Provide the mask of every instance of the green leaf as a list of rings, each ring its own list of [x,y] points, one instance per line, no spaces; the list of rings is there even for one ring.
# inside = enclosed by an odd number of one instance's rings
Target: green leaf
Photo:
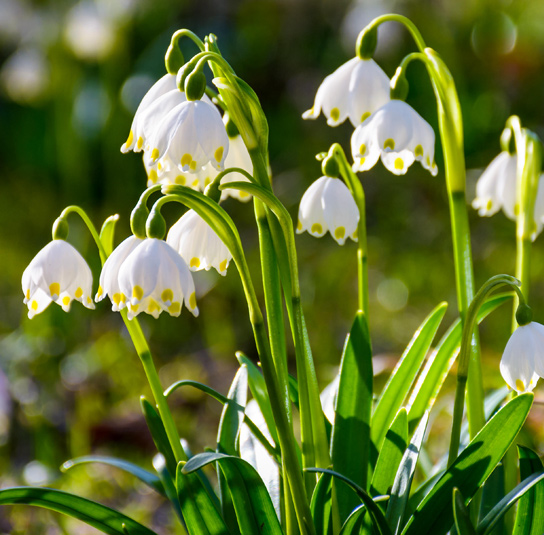
[[[349,478],[361,487],[366,489],[370,454],[370,424],[372,400],[372,354],[367,322],[363,312],[358,312],[345,343],[340,369],[340,377],[335,410],[335,419],[332,432],[331,456],[334,470]],[[344,522],[356,505],[351,493],[344,486],[334,486],[339,506],[340,521]]]
[[[332,535],[331,511],[332,497],[332,476],[329,474],[323,474],[318,481],[314,489],[310,506],[312,517],[316,532],[321,535]]]
[[[513,535],[541,535],[544,531],[544,509],[541,504],[544,504],[544,482],[531,489],[519,501],[514,527]],[[537,454],[528,448],[522,446],[518,446],[520,462],[520,477],[523,481],[531,475],[542,470],[543,466],[542,462]]]
[[[522,497],[536,485],[544,480],[544,469],[528,476],[502,499],[495,506],[482,521],[478,526],[477,531],[478,535],[489,535],[498,522],[516,501]],[[537,505],[537,509],[542,510],[542,501]],[[542,534],[541,530],[537,533]]]
[[[131,474],[160,494],[165,495],[165,491],[159,478],[155,474],[144,469],[130,462],[120,459],[111,457],[92,455],[80,457],[66,461],[61,467],[61,471],[67,471],[76,466],[89,463],[100,463],[115,467],[125,471]]]
[[[169,442],[167,434],[161,419],[156,409],[142,396],[140,399],[141,407],[148,427],[157,449],[163,456],[168,470],[172,477],[175,477],[177,463]]]
[[[21,504],[37,506],[61,513],[84,522],[89,525],[109,535],[126,535],[127,531],[131,535],[156,535],[156,533],[121,513],[103,505],[75,495],[54,489],[30,487],[17,487],[0,490],[0,505],[12,505]]]
[[[167,498],[171,503],[176,514],[184,526],[185,524],[177,492],[175,485],[175,481],[172,477],[166,465],[164,457],[160,452],[153,457],[153,466],[159,476]]]
[[[115,227],[119,219],[119,215],[115,214],[107,218],[104,222],[101,229],[100,234],[100,240],[108,257],[113,251],[113,246]]]
[[[230,455],[236,455],[239,453],[237,443],[241,426],[244,419],[244,413],[237,410],[232,404],[228,403],[224,405],[221,417],[218,431],[217,444],[217,451],[223,453]],[[236,374],[230,388],[228,395],[228,399],[232,400],[235,404],[245,408],[247,402],[248,382],[248,366],[242,365]]]
[[[371,495],[382,494],[388,494],[390,488],[393,484],[399,465],[407,447],[408,443],[408,429],[407,412],[404,407],[400,409],[386,434],[384,443],[379,453],[378,460],[374,471],[370,489]]]
[[[386,515],[389,524],[392,528],[393,533],[399,533],[406,513],[406,508],[417,463],[428,421],[428,417],[429,413],[426,413],[420,422],[413,436],[409,446],[406,450],[402,458],[397,471],[391,492],[391,497],[387,508]]]
[[[360,535],[360,533],[366,533],[361,531],[362,527],[362,523],[365,515],[367,511],[366,506],[362,504],[352,511],[350,515],[345,522],[342,527],[340,531],[339,535]]]
[[[493,508],[506,494],[505,485],[505,472],[503,462],[499,462],[497,466],[490,475],[482,487],[481,498],[478,515],[478,520],[480,523]],[[501,525],[497,525],[494,530],[493,535],[506,535],[505,523],[502,521]]]
[[[207,394],[222,404],[228,404],[241,413],[244,413],[245,407],[244,407],[208,386],[198,382],[190,380],[181,380],[172,384],[165,392],[165,396],[168,397],[179,388],[186,386],[190,386]],[[246,415],[244,415],[244,423],[250,428],[252,432],[259,441],[266,449],[269,454],[279,461],[279,455],[277,450],[263,434],[251,419]]]
[[[272,535],[279,535],[283,533],[272,503],[265,486],[255,469],[248,463],[238,457],[230,456],[219,453],[202,453],[191,458],[182,469],[183,474],[189,474],[212,462],[217,462],[220,466],[229,487],[239,526],[242,535],[255,535],[261,533]]]
[[[406,525],[403,532],[404,535],[420,535],[424,533],[431,533],[435,535],[445,534],[451,527],[453,523],[453,513],[451,503],[453,488],[457,487],[466,499],[471,499],[494,469],[504,454],[516,438],[527,416],[532,404],[533,396],[530,392],[515,397],[493,416],[448,469],[418,506],[415,512]]]
[[[451,367],[459,351],[462,331],[460,320],[456,320],[448,330],[432,353],[418,379],[408,404],[409,408],[408,420],[410,433],[415,428],[425,412],[433,406]],[[506,295],[497,295],[485,302],[479,311],[477,319],[478,323],[502,304],[512,299],[512,294]]]
[[[386,496],[378,496],[373,498],[362,488],[356,483],[345,476],[333,470],[317,468],[307,468],[306,472],[316,472],[330,475],[342,481],[352,488],[366,507],[368,511],[373,524],[379,535],[391,535],[391,530],[382,511],[374,501],[382,501],[389,498]]]
[[[453,490],[453,509],[455,526],[459,535],[476,535],[476,531],[471,521],[469,512],[464,502],[464,499],[460,491],[456,487]]]
[[[176,485],[177,493],[187,531],[191,535],[228,535],[230,532],[216,507],[215,503],[209,496],[200,479],[196,473],[187,474],[183,472],[183,462],[178,465],[176,476]]]
[[[439,326],[446,311],[447,303],[440,303],[424,321],[416,332],[391,375],[380,397],[372,418],[371,435],[372,441],[378,451],[380,450],[386,433],[399,409],[402,405],[427,354]]]
[[[257,402],[265,419],[269,431],[275,443],[278,444],[278,439],[274,421],[273,414],[264,378],[259,368],[246,356],[242,352],[237,352],[236,357],[240,365],[244,365],[247,367],[248,375],[248,382],[251,393],[253,397]]]

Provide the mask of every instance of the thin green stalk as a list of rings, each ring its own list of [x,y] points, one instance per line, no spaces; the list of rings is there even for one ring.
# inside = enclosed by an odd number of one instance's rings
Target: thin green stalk
[[[457,457],[460,443],[461,428],[464,408],[465,392],[467,384],[467,378],[472,371],[470,368],[470,357],[472,341],[474,338],[474,332],[477,327],[477,317],[479,310],[490,294],[501,286],[509,285],[516,293],[524,304],[524,299],[519,287],[519,281],[513,277],[506,275],[498,275],[488,280],[478,292],[468,308],[466,319],[463,328],[458,363],[457,382],[455,395],[452,431],[449,450],[448,467],[454,462]]]
[[[165,398],[158,374],[154,365],[151,354],[144,335],[137,319],[129,320],[127,310],[123,309],[121,313],[136,350],[141,360],[156,403],[173,451],[178,462],[181,460],[188,460],[181,445],[180,438]],[[102,266],[105,263],[107,255],[97,230],[84,210],[77,206],[69,206],[63,210],[58,219],[64,219],[72,212],[77,213],[83,220],[90,232],[96,244],[100,254]]]

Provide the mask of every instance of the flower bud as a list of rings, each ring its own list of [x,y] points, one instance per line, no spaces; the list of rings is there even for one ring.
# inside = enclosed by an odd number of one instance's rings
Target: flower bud
[[[196,101],[201,99],[204,94],[206,87],[207,82],[204,73],[200,70],[195,70],[190,74],[186,77],[184,87],[186,96],[189,101]]]
[[[166,234],[166,223],[164,218],[159,210],[152,209],[150,214],[146,222],[146,231],[148,238],[154,238],[162,240]]]
[[[409,85],[406,79],[405,75],[405,71],[400,67],[398,67],[390,83],[390,98],[405,101],[408,95]]]
[[[177,43],[177,40],[173,40],[170,44],[167,50],[165,57],[165,64],[167,72],[171,74],[175,75],[184,64],[185,63],[183,55]]]
[[[139,203],[135,207],[131,213],[130,222],[132,233],[137,237],[141,239],[146,238],[146,221],[149,215],[149,211],[145,203]]]
[[[532,310],[528,305],[524,304],[520,304],[516,311],[516,320],[519,326],[523,326],[531,323],[533,315]]]
[[[322,171],[325,176],[329,177],[338,178],[340,174],[339,167],[336,158],[333,156],[328,156],[323,159],[322,164]]]

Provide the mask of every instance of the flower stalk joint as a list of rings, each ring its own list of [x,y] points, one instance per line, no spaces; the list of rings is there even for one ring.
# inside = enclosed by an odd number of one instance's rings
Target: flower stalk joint
[[[130,224],[132,232],[137,238],[145,239],[146,235],[146,222],[149,216],[149,209],[148,209],[145,201],[143,202],[139,201],[131,213]]]
[[[181,67],[182,68],[185,62],[184,57],[179,47],[178,42],[179,36],[174,33],[170,44],[165,55],[165,66],[168,73],[171,74],[176,75]]]
[[[340,172],[339,165],[334,155],[335,154],[329,154],[323,159],[322,164],[322,171],[324,175],[328,177],[337,178],[340,176]]]
[[[532,310],[526,303],[521,303],[518,307],[516,311],[516,320],[519,326],[523,326],[528,324],[532,322],[533,316]]]
[[[399,66],[396,71],[390,83],[390,98],[393,99],[405,101],[407,97],[409,89],[409,85],[406,79],[405,73],[405,69]]]
[[[372,25],[366,27],[359,33],[356,44],[356,54],[360,59],[365,60],[372,59],[374,53],[377,46],[378,36],[377,26]]]
[[[205,92],[207,83],[206,78],[203,72],[199,69],[196,69],[188,75],[185,79],[184,88],[186,96],[189,101],[196,101],[201,99]]]
[[[148,238],[155,238],[161,240],[165,237],[166,233],[166,222],[164,218],[160,212],[157,208],[153,207],[147,219],[146,224],[146,232]]]
[[[65,218],[61,216],[56,219],[53,224],[52,231],[52,236],[53,240],[59,239],[66,240],[68,236],[69,230],[68,222]]]

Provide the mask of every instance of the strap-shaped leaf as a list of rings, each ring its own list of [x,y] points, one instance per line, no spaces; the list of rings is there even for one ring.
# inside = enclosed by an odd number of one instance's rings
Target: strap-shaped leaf
[[[510,508],[522,497],[536,485],[544,480],[544,470],[532,474],[525,479],[519,484],[501,500],[495,506],[482,521],[478,526],[477,531],[477,535],[489,535],[499,521]],[[536,506],[542,510],[542,502]]]
[[[544,498],[544,482],[532,488],[520,499],[517,511],[513,535],[541,535],[544,531]],[[518,446],[518,450],[520,462],[520,477],[523,481],[531,475],[544,469],[542,462],[537,454],[528,448],[522,446]]]
[[[453,523],[453,515],[451,499],[453,488],[457,487],[465,498],[470,500],[493,470],[517,436],[531,408],[533,397],[532,393],[524,393],[514,398],[494,415],[461,453],[419,505],[403,530],[403,535],[420,535],[424,533],[431,533],[435,535],[445,534],[451,527]]]
[[[406,396],[410,390],[414,380],[428,352],[437,330],[446,311],[447,303],[440,303],[424,321],[416,332],[391,375],[380,397],[372,418],[371,438],[378,451],[380,450],[386,433],[399,409],[403,404]]]
[[[214,502],[209,496],[201,481],[196,473],[185,474],[182,469],[183,463],[178,464],[176,476],[176,487],[180,505],[187,530],[190,535],[229,535],[230,533]]]
[[[432,408],[460,348],[462,329],[459,319],[448,330],[430,356],[424,368],[419,376],[408,404],[409,410],[408,418],[410,432],[417,426],[425,411]],[[477,321],[479,323],[502,304],[512,299],[512,294],[507,295],[497,295],[486,301],[479,311]]]
[[[379,453],[378,460],[373,475],[370,489],[371,495],[386,494],[392,486],[402,458],[408,445],[408,428],[407,413],[405,408],[401,408],[397,414],[386,435],[384,443]]]
[[[420,422],[413,436],[409,446],[406,450],[402,458],[397,471],[391,492],[391,498],[387,508],[386,517],[395,534],[399,533],[402,527],[402,523],[406,513],[406,508],[417,463],[428,421],[429,413],[426,413]]]
[[[373,375],[371,346],[367,322],[363,312],[358,312],[345,343],[340,370],[340,378],[335,409],[335,420],[332,430],[332,440],[331,453],[334,470],[349,478],[361,487],[366,489],[370,455],[370,424],[372,401],[372,381]],[[352,495],[342,484],[337,486],[333,483],[338,501],[340,519],[343,523],[357,504]]]
[[[313,522],[315,527],[316,533],[324,535],[332,535],[331,511],[332,495],[332,476],[329,474],[323,474],[318,481],[314,489],[310,505]]]
[[[21,504],[37,506],[61,513],[84,522],[89,525],[109,535],[156,535],[156,533],[121,513],[108,507],[84,498],[55,489],[30,487],[17,487],[0,490],[0,505],[12,505]]]
[[[189,474],[210,463],[217,462],[220,466],[229,487],[239,526],[242,535],[256,535],[262,533],[273,535],[279,535],[283,533],[272,503],[265,486],[255,469],[248,463],[238,457],[230,456],[219,453],[202,453],[191,458],[182,469],[183,474]],[[307,522],[312,522],[309,517]]]
[[[469,512],[464,502],[464,499],[460,491],[456,488],[453,489],[453,509],[455,526],[459,535],[476,535],[476,530],[471,521]]]
[[[146,422],[154,442],[157,449],[163,456],[167,467],[172,477],[175,477],[176,471],[176,460],[170,445],[167,434],[161,419],[156,409],[142,396],[140,399],[142,411],[143,411]]]
[[[391,530],[383,513],[376,503],[376,501],[382,501],[388,499],[388,496],[379,496],[372,498],[367,492],[354,482],[342,474],[332,470],[317,468],[309,468],[305,471],[327,474],[332,476],[342,481],[352,488],[358,496],[367,509],[370,515],[370,517],[378,535],[391,535]]]
[[[142,468],[135,464],[124,460],[112,457],[92,455],[75,458],[65,462],[61,468],[63,471],[67,471],[76,466],[91,463],[100,463],[115,467],[131,474],[160,494],[165,495],[164,488],[159,477],[155,474]]]

